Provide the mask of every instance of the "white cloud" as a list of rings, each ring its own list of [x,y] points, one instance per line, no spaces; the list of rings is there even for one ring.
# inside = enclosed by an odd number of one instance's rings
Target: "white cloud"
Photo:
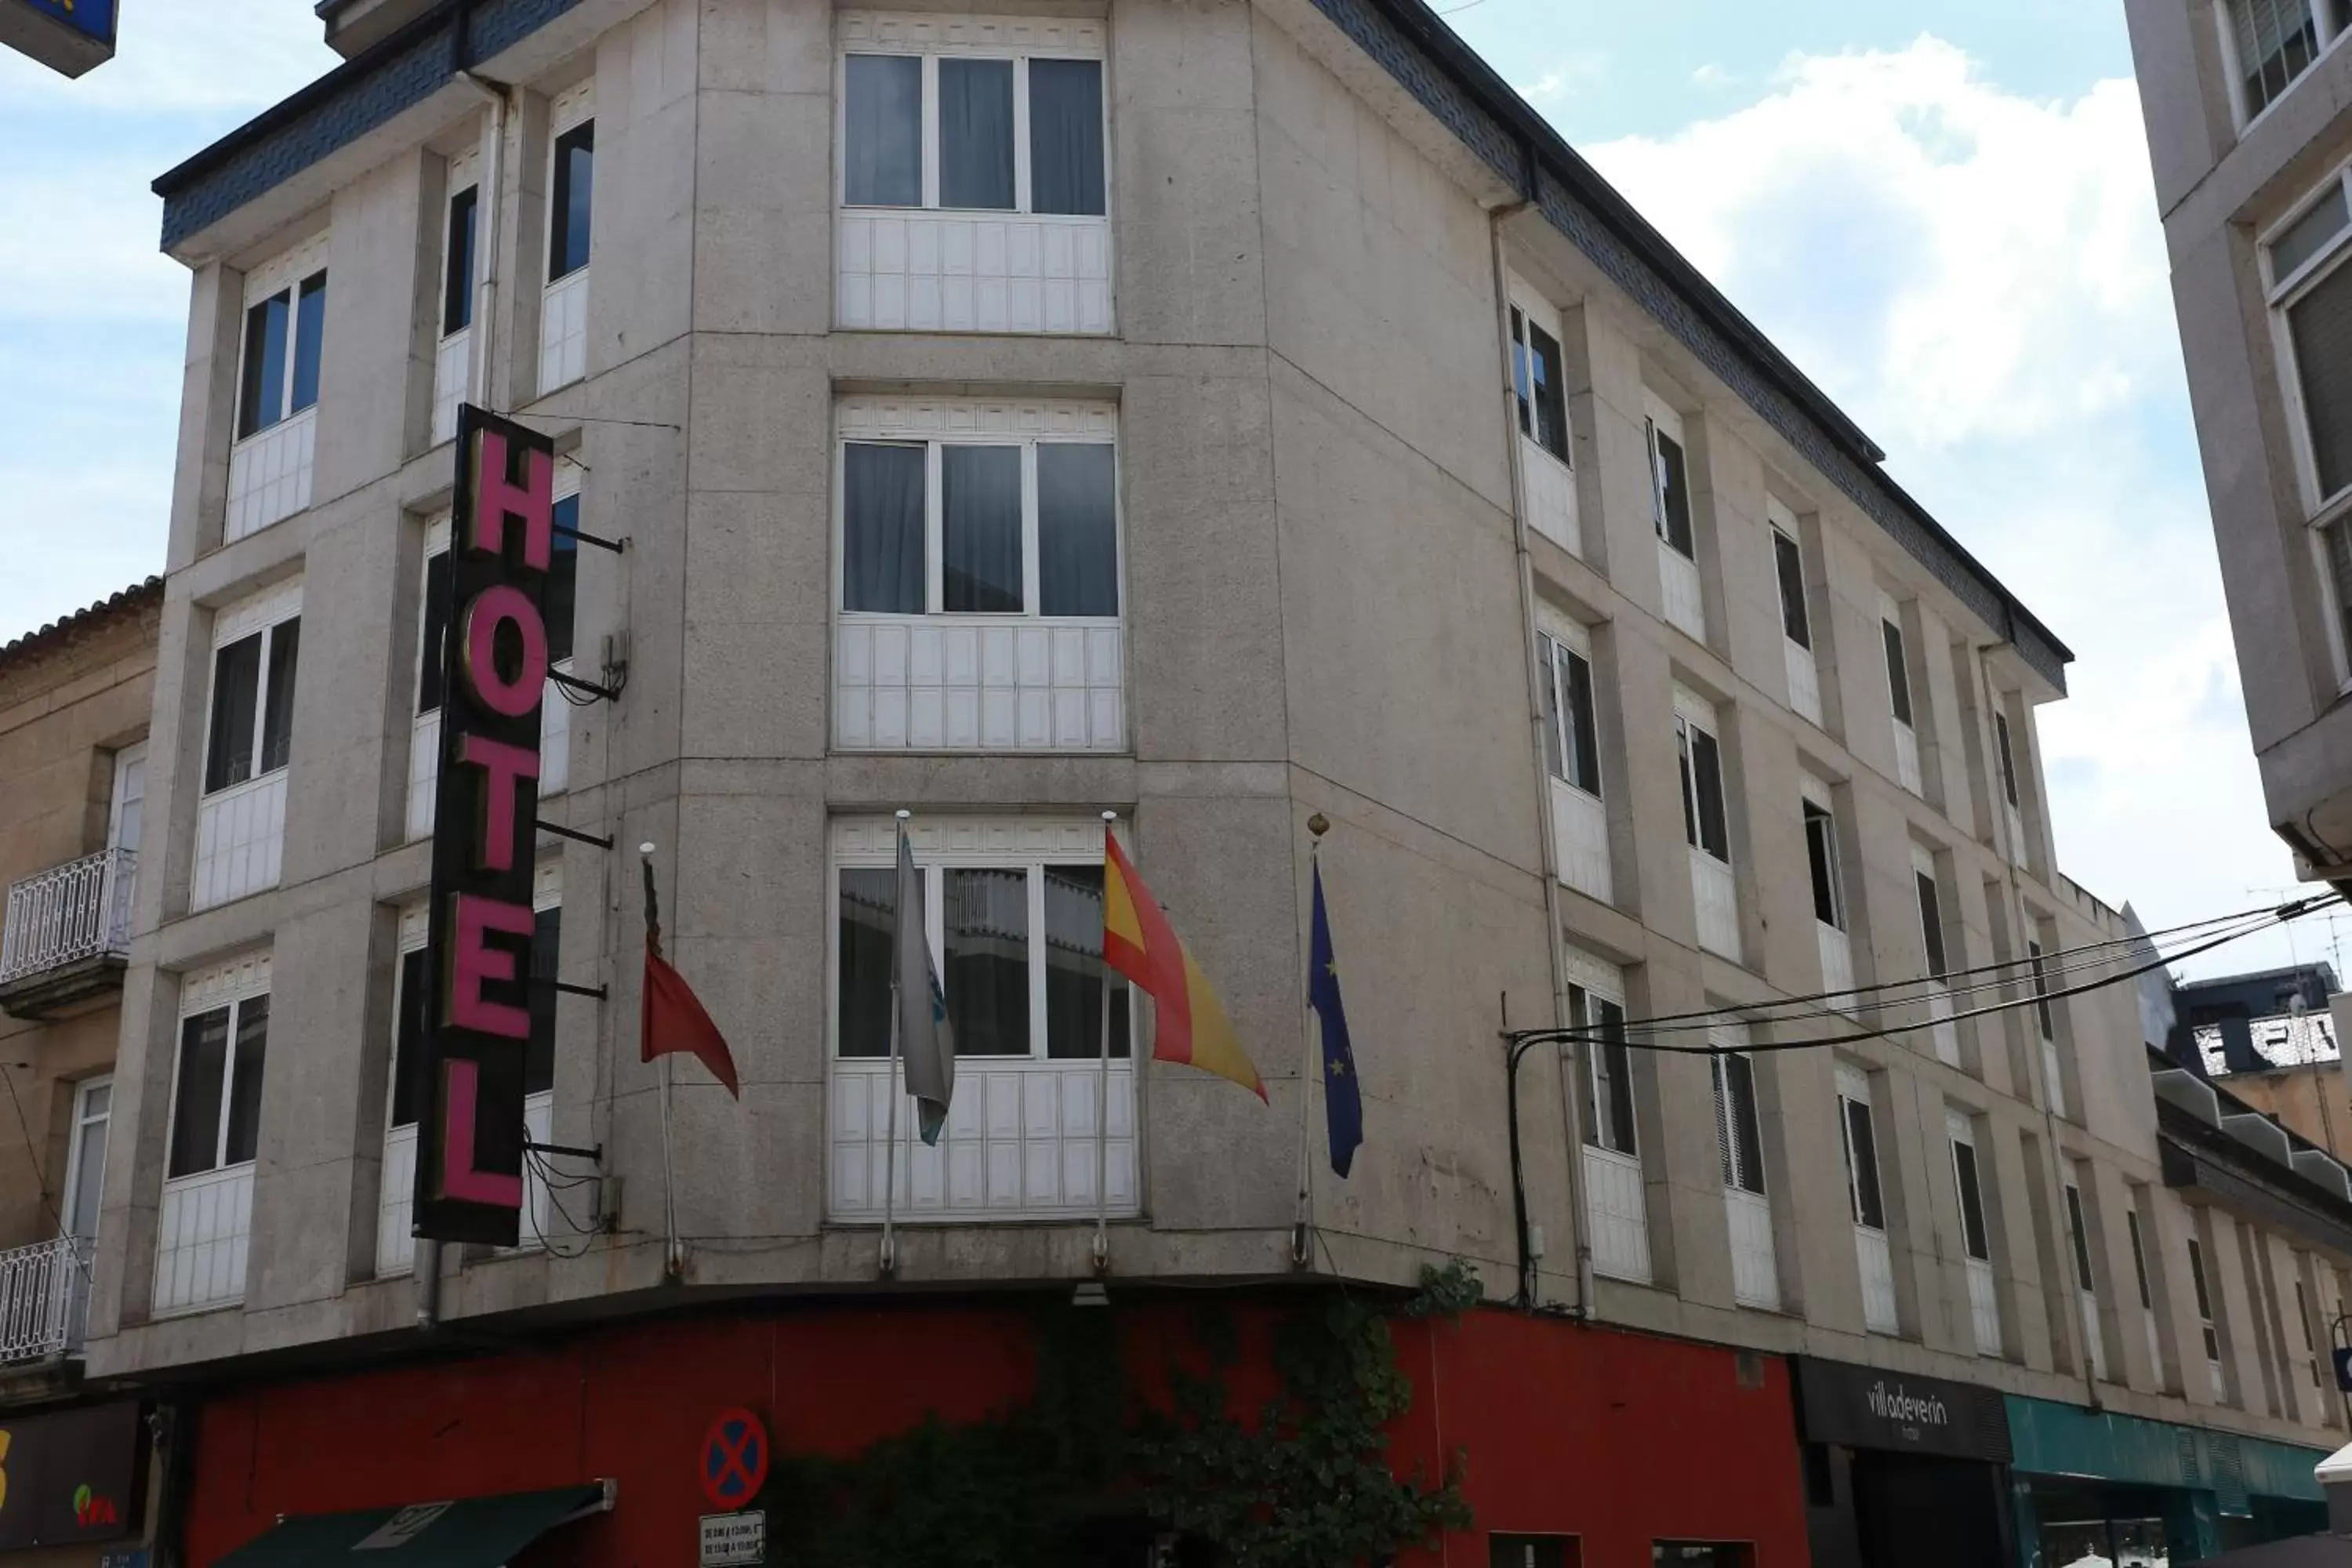
[[[1661,139],[1630,139],[1586,147],[1586,155],[1891,453],[1888,468],[2074,649],[2070,699],[2039,716],[2062,867],[2111,902],[2132,899],[2153,927],[2261,902],[2247,890],[2289,879],[2286,851],[2268,830],[2244,721],[2191,426],[2136,90],[2130,80],[2102,81],[2072,101],[2038,101],[2001,90],[1953,46],[1925,37],[1900,51],[1791,57],[1766,97]],[[2279,942],[2225,949],[2191,966],[2204,973],[2284,957]]]
[[[1595,80],[1607,68],[1606,57],[1597,52],[1582,51],[1562,57],[1532,82],[1513,83],[1514,90],[1523,99],[1535,103],[1559,99],[1577,86]]]
[[[1695,68],[1691,74],[1691,80],[1695,85],[1710,89],[1726,88],[1735,84],[1738,79],[1736,74],[1717,62],[1706,62]]]

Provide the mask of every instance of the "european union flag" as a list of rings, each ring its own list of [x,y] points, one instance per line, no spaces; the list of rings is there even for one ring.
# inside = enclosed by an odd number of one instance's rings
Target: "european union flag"
[[[1333,1170],[1343,1179],[1349,1175],[1354,1152],[1362,1141],[1362,1107],[1354,1058],[1335,962],[1318,863],[1314,871],[1309,1001],[1320,1022],[1329,1155]]]

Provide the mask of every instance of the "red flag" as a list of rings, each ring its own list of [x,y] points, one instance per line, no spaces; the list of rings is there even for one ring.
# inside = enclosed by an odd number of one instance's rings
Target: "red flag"
[[[654,901],[650,864],[645,873],[647,903],[646,952],[642,989],[641,1060],[650,1062],[661,1055],[682,1051],[693,1054],[729,1091],[740,1100],[740,1082],[728,1044],[685,979],[661,957],[658,920]]]

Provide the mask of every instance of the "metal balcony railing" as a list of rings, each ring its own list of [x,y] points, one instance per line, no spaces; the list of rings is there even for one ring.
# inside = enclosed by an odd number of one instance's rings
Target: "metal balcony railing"
[[[137,858],[134,851],[115,847],[60,865],[12,885],[7,891],[5,925],[0,925],[0,986],[87,959],[127,952]]]
[[[91,1241],[68,1236],[0,1253],[0,1363],[43,1359],[79,1348],[88,1308]]]

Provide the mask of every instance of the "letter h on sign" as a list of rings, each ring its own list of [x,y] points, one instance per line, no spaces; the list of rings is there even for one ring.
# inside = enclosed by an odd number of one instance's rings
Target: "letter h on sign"
[[[542,595],[551,561],[553,451],[551,438],[466,404],[458,411],[451,548],[444,560],[452,610],[444,647],[425,650],[446,672],[433,850],[428,967],[432,990],[425,1047],[411,1068],[420,1108],[414,1235],[439,1240],[513,1246],[519,1239],[522,1190],[525,1059],[530,1026],[527,997],[541,707],[550,667]]]

